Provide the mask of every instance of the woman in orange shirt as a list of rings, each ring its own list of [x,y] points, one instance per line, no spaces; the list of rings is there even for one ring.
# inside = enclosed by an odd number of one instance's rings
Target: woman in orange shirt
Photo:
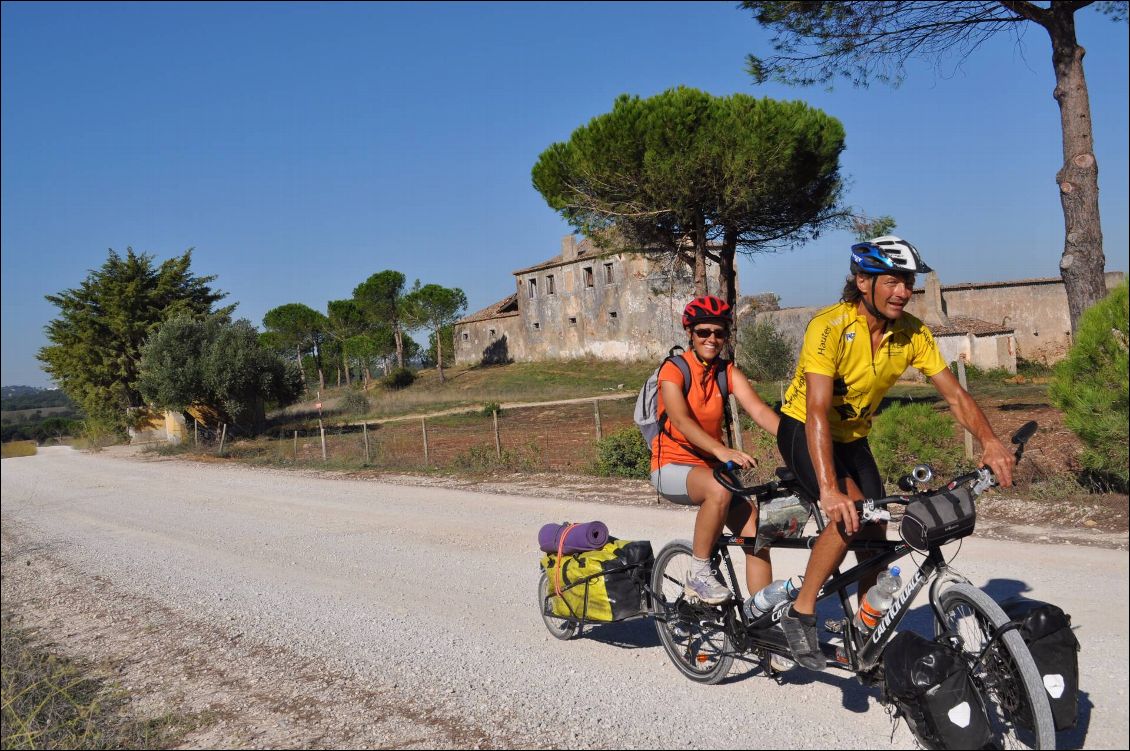
[[[751,455],[728,447],[722,441],[724,408],[716,377],[716,369],[725,367],[729,386],[740,405],[762,429],[775,436],[780,418],[758,395],[746,377],[721,355],[732,328],[732,312],[727,302],[710,295],[693,299],[684,309],[682,323],[690,338],[690,348],[681,355],[688,365],[692,383],[685,396],[682,371],[669,361],[660,368],[657,413],[667,416],[666,425],[653,442],[651,482],[662,496],[674,503],[698,506],[692,545],[692,565],[684,590],[707,604],[723,604],[732,594],[716,577],[710,562],[711,551],[725,523],[735,534],[756,535],[757,507],[747,501],[731,505],[732,495],[713,478],[712,469],[728,460],[744,468],[756,465]],[[772,572],[768,547],[756,554],[746,553],[746,574],[748,590],[753,593],[771,582]]]

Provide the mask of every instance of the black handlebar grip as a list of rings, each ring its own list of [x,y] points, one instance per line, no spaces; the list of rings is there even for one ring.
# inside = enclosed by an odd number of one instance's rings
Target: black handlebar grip
[[[1038,426],[1037,421],[1029,421],[1022,426],[1011,438],[1012,443],[1021,445],[1027,443],[1037,430]]]

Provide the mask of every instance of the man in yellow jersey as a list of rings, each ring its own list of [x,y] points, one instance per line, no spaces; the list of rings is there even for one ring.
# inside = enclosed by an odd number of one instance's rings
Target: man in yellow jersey
[[[819,589],[845,557],[849,543],[857,534],[885,539],[885,525],[867,525],[862,531],[854,500],[885,497],[882,480],[867,441],[872,418],[889,388],[911,365],[921,371],[939,391],[959,423],[974,434],[983,448],[981,463],[990,467],[1003,487],[1011,486],[1014,458],[990,427],[985,415],[947,367],[928,328],[904,309],[911,299],[916,274],[930,271],[913,245],[895,236],[885,236],[852,246],[851,263],[841,302],[818,312],[807,327],[794,379],[786,392],[777,439],[782,458],[808,493],[818,499],[829,524],[813,547],[802,588],[795,603],[783,614],[780,622],[796,660],[808,669],[821,670],[826,666],[816,635],[815,606]],[[860,582],[860,599],[874,580]]]

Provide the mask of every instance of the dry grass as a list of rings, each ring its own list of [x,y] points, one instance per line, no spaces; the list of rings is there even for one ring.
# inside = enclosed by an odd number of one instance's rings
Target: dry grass
[[[36,455],[37,451],[37,445],[35,441],[31,440],[25,440],[23,441],[13,441],[2,444],[0,448],[0,456],[5,459],[9,458],[31,456]]]
[[[117,748],[130,749],[168,748],[177,744],[196,722],[196,718],[167,715],[151,719],[139,719],[131,714],[128,694],[101,678],[92,666],[57,656],[50,645],[42,644],[32,631],[13,626],[10,615],[5,614],[2,627],[2,687],[2,749],[89,749]]]

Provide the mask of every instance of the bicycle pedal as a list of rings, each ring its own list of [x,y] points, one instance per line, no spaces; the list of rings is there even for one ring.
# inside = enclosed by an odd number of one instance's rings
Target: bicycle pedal
[[[841,634],[844,630],[844,621],[841,619],[829,619],[824,622],[824,630],[829,633],[836,634]]]

